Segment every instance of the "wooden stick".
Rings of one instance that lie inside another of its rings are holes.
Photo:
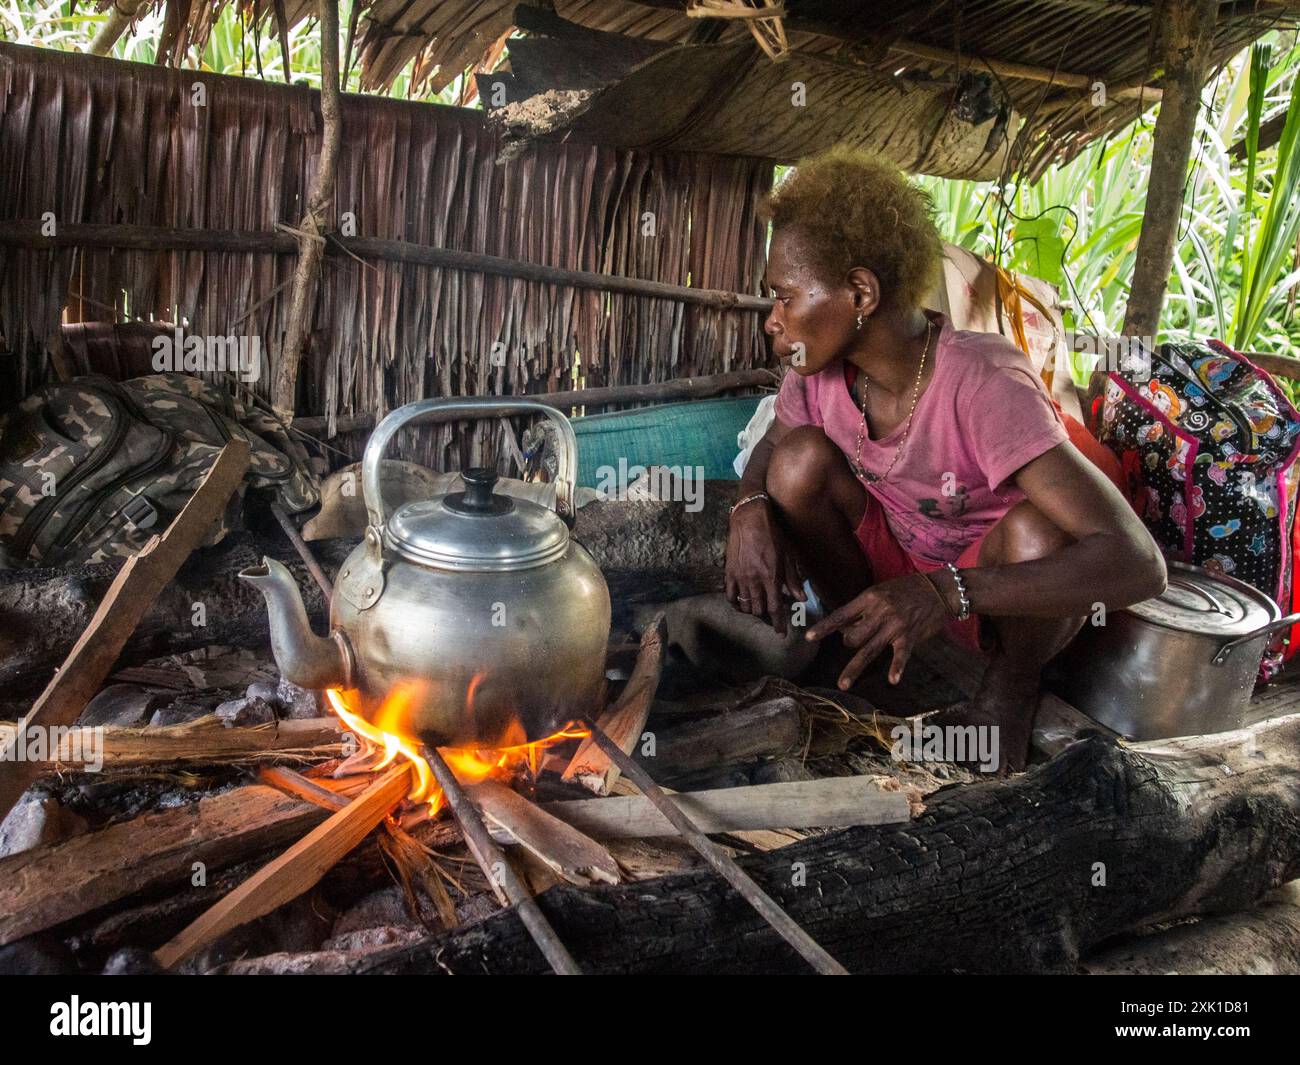
[[[270,508],[273,514],[325,597],[326,605],[332,600],[333,593],[331,582],[321,567],[307,544],[281,504],[273,503]]]
[[[144,891],[183,890],[191,884],[197,862],[210,873],[293,841],[328,816],[319,808],[263,786],[246,786],[182,807],[147,814],[46,847],[25,851],[0,859],[0,946]]]
[[[1173,0],[1156,8],[1163,23],[1155,27],[1161,62],[1166,72],[1164,79],[1165,91],[1153,133],[1151,166],[1130,291],[1122,331],[1125,336],[1155,336],[1159,329],[1161,312],[1174,255],[1202,90],[1209,68],[1217,9],[1216,0]]]
[[[322,140],[321,149],[305,214],[299,224],[298,255],[286,318],[284,338],[275,369],[271,390],[272,404],[278,416],[287,423],[292,421],[296,405],[296,388],[299,363],[306,347],[314,316],[316,279],[325,251],[326,215],[334,197],[342,130],[340,99],[338,41],[338,0],[317,0],[320,40]]]
[[[270,766],[259,769],[258,778],[261,782],[282,792],[312,803],[332,811],[342,810],[349,805],[349,800],[343,796],[300,774],[281,766]]]
[[[82,635],[31,710],[18,725],[20,730],[72,725],[107,677],[132,633],[161,590],[173,579],[183,563],[207,535],[241,482],[249,464],[249,447],[243,440],[236,439],[225,445],[201,484],[166,531],[152,539],[123,565]],[[0,760],[0,821],[6,815],[39,772],[32,762]]]
[[[190,955],[212,944],[224,933],[272,911],[313,887],[321,877],[370,833],[406,794],[410,786],[410,762],[392,767],[360,795],[235,889],[154,953],[163,969],[170,969]]]
[[[605,387],[528,394],[526,398],[534,399],[560,409],[579,407],[588,408],[650,402],[679,401],[711,397],[725,392],[749,388],[774,386],[779,380],[774,371],[766,369],[752,369],[705,376],[680,378],[660,383]],[[369,430],[375,425],[374,413],[353,414],[336,417],[336,433]],[[324,434],[328,428],[328,419],[322,416],[307,416],[294,419],[293,428],[316,435]]]
[[[659,788],[642,767],[605,735],[594,722],[589,722],[593,738],[677,830],[724,879],[821,975],[848,975],[847,971],[781,909],[725,851],[708,839],[669,797]]]
[[[555,972],[561,975],[581,975],[581,970],[557,935],[528,889],[492,838],[473,804],[467,797],[459,782],[437,749],[424,746],[423,752],[463,832],[468,848],[495,892],[503,892],[513,906],[529,934]]]
[[[210,715],[193,722],[170,726],[152,726],[144,728],[102,727],[72,727],[56,736],[56,747],[35,764],[39,773],[82,770],[88,765],[107,771],[153,766],[253,762],[297,756],[333,757],[340,751],[345,730],[337,718],[290,720],[248,727],[225,727],[215,716]],[[0,725],[0,737],[15,730],[16,726]]]
[[[479,807],[487,820],[505,831],[510,842],[518,843],[563,880],[578,886],[588,886],[595,883],[619,883],[622,879],[616,862],[609,851],[569,823],[526,799],[499,781],[489,779],[465,787],[469,796]]]
[[[782,829],[901,823],[910,820],[910,805],[902,791],[886,791],[870,777],[851,776],[792,782],[674,793],[672,799],[702,834],[715,834],[747,830]],[[678,831],[648,796],[642,795],[550,802],[539,808],[595,839],[644,838],[678,835]]]
[[[773,301],[759,296],[555,267],[502,257],[394,240],[355,237],[347,238],[330,235],[326,254],[426,265],[555,284],[666,299],[716,308],[769,313]],[[188,229],[107,223],[61,223],[55,236],[42,236],[40,221],[0,221],[0,243],[37,248],[70,247],[108,247],[147,250],[258,252],[284,254],[296,252],[298,242],[288,234],[225,230]]]
[[[667,637],[666,617],[661,611],[644,630],[636,664],[627,684],[617,701],[600,716],[599,723],[604,735],[611,739],[625,753],[630,753],[641,738],[658,687]],[[620,770],[592,737],[583,741],[562,775],[562,780],[579,783],[597,795],[607,795],[611,786],[617,781]]]

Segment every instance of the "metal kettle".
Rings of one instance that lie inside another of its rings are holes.
[[[284,677],[304,687],[348,689],[348,707],[382,730],[437,746],[502,747],[546,738],[572,719],[595,712],[603,695],[605,658],[610,626],[610,598],[604,577],[587,551],[570,536],[578,448],[572,427],[560,412],[536,400],[428,399],[403,406],[380,421],[365,450],[361,475],[369,527],[340,570],[330,608],[330,635],[321,638],[311,631],[298,588],[285,566],[271,559],[240,573],[268,600],[273,654]],[[481,468],[463,471],[464,490],[406,504],[387,516],[380,491],[380,460],[394,433],[413,421],[521,414],[546,415],[559,429],[555,508],[494,493],[495,471]]]

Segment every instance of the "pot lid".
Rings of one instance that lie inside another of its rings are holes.
[[[564,557],[570,539],[566,525],[554,512],[535,502],[493,493],[497,472],[489,468],[471,468],[461,473],[466,490],[426,500],[407,503],[397,510],[385,524],[385,544],[412,562],[460,571],[506,571],[540,566]]]
[[[1168,628],[1212,636],[1235,637],[1250,633],[1279,618],[1280,612],[1272,601],[1260,591],[1234,578],[1213,574],[1205,569],[1171,561],[1168,565],[1168,586],[1162,595],[1128,607],[1128,611],[1145,620]]]

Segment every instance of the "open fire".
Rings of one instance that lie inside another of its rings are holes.
[[[445,805],[445,794],[433,777],[432,769],[420,750],[421,744],[405,728],[409,707],[416,693],[411,685],[399,685],[386,696],[371,723],[348,706],[357,694],[338,689],[328,689],[325,694],[331,706],[347,727],[362,740],[383,752],[374,769],[383,770],[401,756],[414,766],[415,782],[408,796],[411,801],[427,803],[435,817]],[[551,735],[535,742],[508,743],[491,749],[440,748],[443,757],[461,783],[470,784],[492,777],[508,781],[522,769],[535,778],[540,765],[540,756],[549,746],[566,741],[588,737],[588,730],[574,723]],[[519,725],[520,739],[525,734]]]

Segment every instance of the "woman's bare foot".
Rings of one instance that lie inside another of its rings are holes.
[[[1024,770],[1040,695],[1041,672],[1012,669],[1007,661],[996,656],[987,668],[978,690],[971,700],[946,708],[927,719],[927,724],[960,727],[974,727],[977,731],[966,747],[983,755],[961,759],[961,764],[987,772],[1019,772]],[[989,766],[988,753],[993,755],[994,766]]]

